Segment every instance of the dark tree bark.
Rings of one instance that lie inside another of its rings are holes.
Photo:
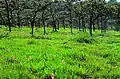
[[[57,24],[58,27],[56,28],[59,30],[60,25],[60,21],[58,19]]]
[[[37,13],[39,10],[37,10],[36,12],[35,10],[33,17],[31,21],[31,26],[32,30],[31,33],[33,37],[34,35],[34,30],[35,20]]]
[[[43,10],[42,15],[42,22],[44,29],[44,35],[46,32],[45,21],[44,12]]]
[[[7,15],[8,23],[7,23],[9,28],[9,32],[11,32],[11,27],[9,14],[9,7],[8,2],[9,1],[5,0],[6,9],[7,11]]]
[[[55,29],[53,28],[55,28],[54,25],[53,21],[52,20],[53,31],[53,33]]]
[[[80,15],[78,19],[79,27],[79,32],[81,29],[81,19]]]
[[[100,30],[100,23],[99,18],[98,16],[97,23],[98,30]]]
[[[32,30],[31,33],[33,37],[34,34],[34,26],[35,22],[33,21],[31,21],[31,26]]]
[[[55,28],[55,32],[57,32],[56,21],[54,21],[53,25]]]
[[[93,29],[94,33],[96,29],[95,26],[95,22],[93,22]]]
[[[101,33],[103,33],[103,20],[101,15]]]
[[[84,33],[86,30],[84,18],[83,16],[81,20],[82,20],[82,27]]]
[[[90,36],[92,36],[92,16],[90,16],[90,25],[89,23],[90,29],[89,27],[90,31]]]
[[[72,28],[72,11],[70,9],[70,20],[69,24],[70,22],[71,34],[73,33]]]
[[[56,21],[54,20],[53,22],[52,20],[53,32],[57,32]]]
[[[66,27],[65,26],[65,18],[62,22],[62,24],[65,30]]]
[[[107,20],[105,19],[105,21],[104,21],[104,27],[105,29],[104,30],[105,33],[107,29]],[[106,17],[105,17],[106,18]]]

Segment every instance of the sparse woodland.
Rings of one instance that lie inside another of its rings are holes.
[[[24,25],[24,27],[28,26],[31,27],[31,34],[34,35],[34,27],[44,27],[44,35],[46,32],[46,28],[48,27],[52,27],[54,32],[58,30],[62,27],[65,29],[66,27],[71,29],[70,32],[73,33],[72,30],[74,28],[78,29],[79,31],[83,30],[84,32],[88,29],[91,36],[92,36],[93,32],[97,29],[97,30],[101,30],[101,32],[106,32],[107,29],[117,30],[118,32],[119,28],[119,24],[120,8],[120,3],[114,0],[107,2],[104,0],[86,0],[82,1],[78,0],[77,1],[73,0],[35,0],[1,0],[0,3],[0,23],[1,25],[5,25],[9,32],[10,31],[11,33],[12,29],[10,28],[15,27],[22,28]]]
[[[106,1],[104,0],[0,0],[0,79],[98,79],[120,79],[120,3],[115,0]]]

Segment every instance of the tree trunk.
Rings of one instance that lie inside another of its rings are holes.
[[[89,27],[90,30],[90,36],[92,36],[92,16],[90,16],[90,26],[89,24],[90,28]]]
[[[32,36],[34,36],[34,30],[35,20],[38,10],[36,11],[35,12],[32,19],[31,24],[32,31],[31,32]]]
[[[94,33],[96,28],[95,27],[95,23],[93,21],[93,29]]]
[[[53,28],[53,32],[54,32],[54,28],[55,28],[54,24],[52,23]]]
[[[84,33],[86,29],[85,27],[85,24],[84,17],[82,17],[81,21],[82,19],[82,27]]]
[[[5,0],[6,5],[7,15],[8,22],[9,32],[11,32],[11,27],[9,14],[9,7],[8,2],[9,1]]]
[[[32,30],[31,33],[33,37],[34,34],[34,21],[31,21],[31,26]]]
[[[101,34],[103,31],[103,20],[101,15]]]
[[[58,28],[57,28],[59,31],[60,24],[59,19],[57,24]]]
[[[57,32],[56,21],[54,21],[55,32]]]
[[[53,33],[54,31],[57,32],[56,21],[54,18],[54,15],[52,15],[53,21],[52,20],[53,29]]]
[[[63,25],[63,26],[65,30],[65,20],[62,21]]]
[[[105,33],[107,29],[107,20],[105,18],[105,25],[104,23],[105,27]]]
[[[70,10],[70,22],[71,34],[73,33],[72,30],[72,14]]]
[[[44,20],[45,16],[44,18],[44,12],[43,10],[42,17],[42,23],[44,27],[44,34],[46,33],[45,22],[45,18]]]
[[[98,30],[100,30],[100,23],[99,18],[98,16],[97,23]]]
[[[10,14],[11,26],[14,26],[13,21],[13,11],[10,11]]]
[[[81,29],[81,22],[80,15],[78,20],[80,21],[78,21],[79,25],[79,32]]]
[[[107,17],[105,15],[104,22],[104,32],[106,32],[107,26],[107,18],[106,20]]]
[[[43,21],[44,30],[44,34],[46,34],[45,22]]]

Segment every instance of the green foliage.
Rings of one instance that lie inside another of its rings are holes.
[[[73,79],[94,78],[110,78],[114,79],[120,77],[119,73],[120,73],[119,69],[120,65],[119,58],[120,60],[120,47],[119,42],[120,44],[119,32],[111,31],[106,32],[106,34],[102,35],[100,35],[98,31],[96,31],[93,37],[90,37],[88,32],[84,33],[85,32],[79,32],[78,33],[76,29],[73,29],[73,34],[70,34],[69,31],[70,29],[66,28],[66,30],[60,29],[60,31],[53,33],[50,32],[53,30],[49,30],[52,28],[47,28],[47,34],[43,36],[43,30],[40,30],[43,28],[38,28],[36,33],[35,31],[35,37],[31,37],[29,33],[30,28],[23,28],[19,29],[17,28],[13,28],[13,30],[11,33],[7,34],[7,32],[3,26],[0,30],[0,59],[0,78],[2,79],[7,78],[12,79],[14,78],[19,79],[34,79],[32,78],[39,79],[48,79],[52,77],[50,76],[54,76],[57,79]]]

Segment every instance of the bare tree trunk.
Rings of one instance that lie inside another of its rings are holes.
[[[101,15],[101,34],[103,31],[103,20]]]
[[[31,33],[33,37],[34,34],[34,21],[31,21],[31,26],[32,30]]]
[[[72,12],[70,10],[70,22],[71,34],[73,33],[72,30]]]
[[[32,31],[31,30],[32,37],[34,34],[34,30],[35,20],[38,10],[36,11],[35,12],[31,21],[31,25]]]
[[[54,28],[56,28],[53,26],[53,32],[54,32]],[[52,24],[53,25],[53,24]]]
[[[92,16],[90,16],[90,26],[89,24],[90,28],[90,36],[92,36]]]
[[[104,20],[104,32],[106,32],[107,28],[107,18],[106,20],[107,17],[105,15]]]
[[[85,24],[84,17],[82,17],[81,21],[82,19],[82,27],[84,33],[86,29],[85,27]]]
[[[53,22],[52,20],[53,32],[57,32],[56,21],[54,20]]]
[[[54,21],[55,32],[57,32],[56,21]]]
[[[44,17],[45,19],[44,15],[44,11],[43,10],[42,17],[42,23],[44,27],[44,35],[46,32],[45,21]]]
[[[57,24],[58,28],[57,28],[59,31],[60,24],[59,19]]]
[[[78,19],[79,21],[78,20],[79,25],[79,32],[81,29],[81,20],[80,15]]]
[[[98,16],[97,23],[98,30],[100,30],[100,23],[99,18]]]
[[[94,33],[96,29],[95,27],[95,23],[93,21],[93,29]]]
[[[65,30],[65,20],[62,21],[63,25],[63,26]]]
[[[5,1],[7,13],[7,17],[8,21],[9,32],[11,32],[11,27],[9,14],[9,8],[8,1],[6,0]]]

